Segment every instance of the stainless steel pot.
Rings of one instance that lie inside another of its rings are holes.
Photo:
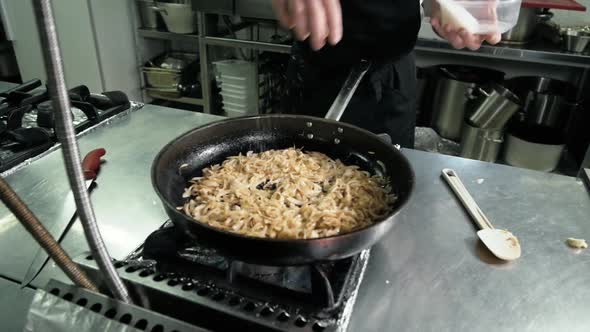
[[[576,53],[580,53],[584,52],[587,47],[590,43],[590,33],[585,31],[577,30],[568,30],[563,33],[564,44],[565,50]]]
[[[556,129],[562,130],[566,129],[570,116],[575,109],[579,106],[576,96],[577,92],[577,88],[573,85],[567,82],[545,77],[531,77],[518,77],[510,79],[506,82],[506,86],[518,96],[523,102],[523,112],[521,115],[525,123],[532,126],[536,125]]]
[[[530,93],[528,97],[525,114],[525,121],[530,124],[540,125],[555,128],[564,128],[567,123],[567,120],[572,109],[575,106],[565,101],[564,97],[559,95],[539,93]]]
[[[195,13],[192,8],[192,4],[157,2],[157,7],[153,7],[154,10],[158,11],[161,15],[167,28],[170,32],[182,34],[188,34],[193,33],[197,30],[196,26]]]
[[[515,118],[510,124],[507,130],[503,159],[509,164],[513,166],[531,169],[540,171],[549,172],[556,168],[561,158],[562,153],[565,147],[566,137],[565,133],[561,130],[551,128],[544,126],[532,125],[519,121]]]
[[[477,86],[493,82],[499,82],[503,80],[504,73],[494,70],[475,67],[447,65],[438,67],[438,72],[439,76],[433,100],[433,116],[432,127],[444,138],[456,141],[461,140],[461,132],[468,102],[473,99],[472,92]]]
[[[487,91],[482,88],[478,88],[477,90],[480,95],[476,101],[476,106],[469,118],[470,123],[476,127],[484,129],[502,129],[508,122],[513,115],[520,107],[520,99],[510,91],[501,85],[497,84],[493,84]]]
[[[158,29],[158,20],[157,13],[154,9],[155,1],[147,0],[136,0],[136,2],[141,21],[142,27],[148,29]]]
[[[565,144],[544,144],[532,142],[522,139],[511,134],[507,134],[504,152],[504,160],[510,165],[518,167],[547,172],[553,171],[558,165],[565,147]]]
[[[519,43],[525,43],[531,40],[539,23],[549,20],[554,16],[551,12],[544,11],[540,8],[521,8],[519,14],[518,20],[515,26],[510,30],[502,34],[502,42]]]
[[[475,127],[466,122],[464,125],[461,142],[461,149],[460,156],[466,158],[490,162],[494,162],[497,160],[503,141],[503,131],[500,129],[483,129]]]

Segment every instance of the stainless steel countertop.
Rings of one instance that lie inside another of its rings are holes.
[[[517,45],[504,45],[500,44],[494,46],[485,44],[479,49],[475,51],[471,51],[466,49],[461,50],[455,49],[447,42],[443,40],[419,38],[415,47],[416,51],[458,54],[472,56],[485,57],[545,64],[562,65],[574,67],[590,68],[590,53],[583,53],[579,54],[563,51],[557,46],[541,42],[521,46]]]
[[[130,116],[113,121],[106,127],[93,130],[79,139],[80,148],[82,154],[99,147],[104,147],[108,151],[103,159],[107,161],[102,168],[91,196],[102,233],[111,255],[116,258],[122,258],[137,246],[151,232],[166,220],[165,214],[151,186],[149,171],[152,160],[165,143],[187,130],[214,120],[218,117],[166,108],[150,105]],[[62,200],[70,190],[63,164],[61,150],[56,150],[5,178],[45,225],[50,225],[55,217],[60,215],[63,204]],[[0,258],[0,275],[21,281],[39,247],[8,210],[2,205],[0,209]],[[73,256],[87,249],[81,226],[78,220],[63,242],[65,248]]]
[[[581,183],[570,177],[548,174],[505,166],[422,152],[405,150],[406,154],[412,162],[417,178],[415,195],[390,235],[374,247],[351,319],[349,331],[587,331],[590,324],[590,317],[586,302],[590,296],[590,251],[577,251],[566,246],[565,241],[568,237],[590,238],[590,197]],[[493,257],[478,240],[475,227],[440,175],[442,168],[454,168],[495,227],[508,229],[518,236],[524,253],[519,260],[507,264]]]
[[[578,252],[567,247],[564,242],[567,237],[590,238],[590,197],[581,183],[572,178],[411,150],[404,150],[415,168],[417,179],[416,192],[391,233],[372,249],[370,261],[350,321],[350,331],[463,331],[583,331],[590,325],[590,317],[585,302],[590,296],[590,251]],[[113,257],[122,258],[138,245],[167,218],[151,187],[149,170],[153,157],[163,145],[182,132],[218,118],[212,116],[147,105],[143,109],[88,134],[79,140],[83,152],[102,146],[108,150],[97,187],[91,195],[103,235]],[[440,171],[444,167],[454,168],[493,223],[500,228],[507,228],[520,238],[524,255],[513,263],[502,263],[489,255],[478,242],[473,224],[441,178]],[[49,220],[58,213],[67,184],[59,150],[11,175],[8,180],[43,220]],[[30,249],[33,244],[5,210],[0,210],[0,270],[21,281],[34,253]],[[77,222],[64,240],[64,246],[73,256],[87,250],[80,226]],[[42,287],[50,277],[64,278],[51,263],[33,283]]]

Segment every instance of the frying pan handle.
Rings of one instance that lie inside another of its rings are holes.
[[[362,59],[361,62],[352,69],[330,108],[325,116],[325,119],[339,121],[358,86],[363,77],[370,67],[370,62]]]

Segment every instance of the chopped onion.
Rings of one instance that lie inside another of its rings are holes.
[[[390,193],[390,187],[386,179],[378,176],[373,176],[355,166],[348,166],[337,160],[333,160],[324,154],[316,152],[304,152],[300,149],[291,148],[282,150],[271,150],[259,153],[250,151],[243,155],[229,157],[220,165],[214,165],[204,170],[202,177],[192,179],[182,195],[188,199],[183,208],[184,212],[198,221],[228,231],[250,236],[272,238],[299,239],[324,237],[352,231],[369,225],[387,216],[396,197]]]

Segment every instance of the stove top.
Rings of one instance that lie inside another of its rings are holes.
[[[47,150],[57,143],[57,138],[55,134],[55,119],[52,106],[46,89],[39,89],[41,82],[37,80],[32,80],[0,94],[4,99],[0,100],[0,172],[7,170]],[[80,85],[69,90],[73,122],[76,132],[78,133],[115,115],[129,108],[130,103],[126,95],[121,91],[104,92],[100,94],[92,94],[85,85]]]
[[[150,235],[142,245],[126,259],[115,264],[121,276],[144,307],[206,329],[217,331],[225,331],[241,329],[261,331],[345,331],[368,260],[369,254],[367,250],[354,257],[332,262],[327,262],[304,266],[292,266],[284,267],[255,265],[233,260],[224,256],[215,250],[186,239],[171,223],[167,222],[163,227]],[[91,256],[78,261],[94,277],[99,276]]]

